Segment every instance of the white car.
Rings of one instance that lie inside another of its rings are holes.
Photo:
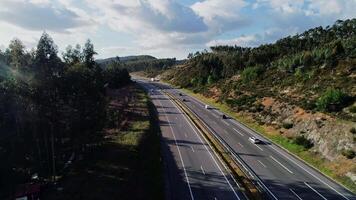
[[[205,109],[210,109],[210,106],[209,105],[205,105]]]
[[[261,140],[257,138],[253,137],[249,137],[249,141],[255,144],[257,144],[261,143]]]

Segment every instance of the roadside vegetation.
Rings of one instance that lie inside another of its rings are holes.
[[[153,199],[159,199],[160,195],[159,162],[159,148],[157,136],[152,133],[157,131],[154,121],[150,120],[151,111],[149,101],[142,91],[132,85],[129,74],[127,70],[115,65],[102,69],[94,60],[95,53],[94,46],[89,40],[83,45],[68,46],[65,52],[60,57],[55,43],[47,33],[43,33],[35,49],[28,52],[20,39],[13,39],[5,52],[0,52],[0,199],[13,199],[15,193],[21,194],[25,192],[20,188],[36,185],[47,195],[47,191],[58,190],[58,198],[65,193],[73,195],[61,199],[82,199],[87,194],[105,199],[126,197],[132,200],[125,191],[131,190],[133,195],[145,194]],[[119,93],[109,93],[128,85],[131,95],[137,95],[131,99],[141,110],[120,111],[110,106],[113,101],[125,101],[126,97]],[[107,131],[110,127],[114,133],[108,136]],[[126,127],[119,127],[120,122],[126,122]],[[133,114],[130,119],[124,116],[129,113]],[[141,175],[136,177],[133,172]]]
[[[99,142],[83,155],[83,160],[77,162],[59,185],[64,190],[58,191],[48,191],[44,199],[109,199],[163,199],[163,186],[160,156],[159,128],[156,114],[153,105],[143,90],[134,84],[118,89],[112,89],[108,90],[108,99],[110,103],[106,110],[107,114],[107,119],[104,131],[105,138]]]

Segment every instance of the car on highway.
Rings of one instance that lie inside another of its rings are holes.
[[[205,109],[210,109],[210,106],[209,105],[205,105]]]
[[[227,117],[224,113],[222,116],[222,119],[227,119]]]
[[[257,138],[253,137],[249,137],[249,141],[255,144],[257,144],[261,143],[261,140]]]

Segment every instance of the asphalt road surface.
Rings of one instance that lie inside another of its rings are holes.
[[[256,177],[255,181],[261,185],[270,199],[320,200],[355,200],[356,196],[351,192],[332,180],[328,178],[316,170],[288,153],[272,143],[246,126],[230,118],[226,119],[222,119],[222,113],[218,110],[213,108],[209,109],[205,108],[203,103],[193,97],[187,95],[177,89],[165,84],[159,83],[146,82],[145,85],[154,85],[165,90],[178,98],[185,99],[185,104],[204,121],[209,128],[231,149],[231,151],[245,163]],[[181,138],[179,131],[192,131],[188,124],[183,127],[177,128],[177,134]],[[247,139],[252,136],[262,140],[262,144],[254,144]],[[165,105],[172,107],[166,100]],[[172,115],[171,122],[176,123]]]
[[[149,93],[153,103],[156,107],[158,114],[160,123],[162,138],[162,147],[165,175],[166,199],[179,200],[191,199],[198,200],[227,200],[231,199],[238,200],[246,199],[244,195],[240,191],[239,186],[232,176],[211,149],[207,142],[201,137],[198,131],[194,126],[171,100],[156,87],[145,81],[138,81]]]

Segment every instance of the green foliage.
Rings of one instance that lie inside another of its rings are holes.
[[[319,98],[316,103],[317,108],[321,111],[334,111],[338,110],[341,106],[344,106],[344,104],[347,100],[347,95],[342,92],[342,91],[338,89],[328,88]]]
[[[111,88],[118,88],[127,84],[131,82],[130,76],[126,68],[122,68],[121,64],[119,63],[111,63],[104,71],[105,81],[110,85],[107,85]]]
[[[356,134],[356,128],[354,127],[353,126],[350,130],[350,131],[352,134]]]
[[[256,66],[257,67],[248,67],[243,70],[241,74],[242,81],[245,83],[248,83],[252,81],[255,81],[257,77],[258,77],[261,72],[261,68]]]
[[[292,128],[293,127],[293,123],[289,122],[283,122],[282,125],[283,128],[288,129]]]
[[[350,112],[355,113],[356,113],[356,106],[352,106],[349,110]]]
[[[356,155],[356,154],[353,150],[349,149],[348,150],[344,150],[341,152],[343,156],[344,156],[349,159],[353,159]]]
[[[294,139],[294,143],[298,145],[300,145],[307,149],[311,149],[309,148],[313,147],[313,143],[308,139],[303,136],[298,136]]]

